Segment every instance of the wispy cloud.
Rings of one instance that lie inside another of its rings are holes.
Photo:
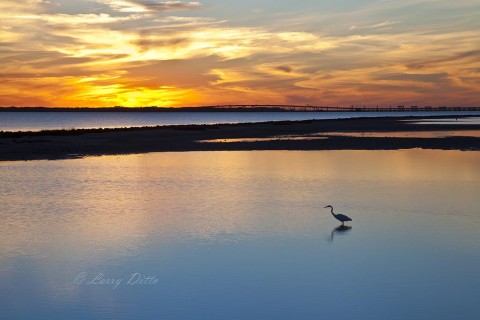
[[[137,0],[95,0],[95,1],[106,4],[110,6],[115,10],[122,12],[160,12],[179,11],[196,9],[201,7],[201,3],[197,2],[168,1],[159,1]]]

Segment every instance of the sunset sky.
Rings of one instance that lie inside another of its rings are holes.
[[[399,1],[375,0],[266,0],[205,0],[197,2],[140,0],[0,0],[0,106],[50,106],[54,107],[107,106],[187,106],[235,104],[389,105],[480,106],[480,0],[405,0]]]

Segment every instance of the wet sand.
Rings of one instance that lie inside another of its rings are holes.
[[[414,123],[415,117],[406,117],[389,118],[365,118],[347,119],[232,124],[169,126],[134,128],[61,130],[36,132],[0,132],[0,161],[51,159],[63,159],[95,155],[108,155],[153,152],[202,151],[256,150],[387,150],[417,148],[453,150],[480,150],[480,138],[464,136],[434,137],[430,138],[420,137],[386,137],[369,135],[364,137],[358,135],[352,136],[338,135],[338,133],[379,133],[441,131],[480,130],[480,124],[438,123],[434,124]],[[234,142],[224,142],[223,140],[247,138],[249,140]],[[417,119],[436,119],[453,118],[452,117],[420,117]],[[309,135],[321,136],[323,138],[309,139],[301,138]],[[200,142],[206,140],[215,140],[215,142]]]

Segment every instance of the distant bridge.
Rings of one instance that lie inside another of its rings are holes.
[[[257,104],[246,104],[242,105],[226,105],[204,106],[201,108],[210,109],[246,109],[269,110],[296,111],[312,112],[316,111],[327,112],[422,112],[429,111],[427,112],[456,111],[480,111],[480,107],[452,107],[442,106],[438,107],[426,106],[387,106],[389,107],[381,106],[374,107],[358,106],[343,107],[337,106],[324,106],[302,105],[279,105]]]

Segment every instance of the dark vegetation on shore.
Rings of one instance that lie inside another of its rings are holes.
[[[421,124],[406,120],[414,120],[414,117],[387,117],[385,118],[361,118],[330,120],[284,121],[274,122],[206,125],[184,125],[129,128],[121,128],[50,130],[35,132],[0,132],[0,160],[64,159],[78,156],[174,151],[280,150],[388,150],[414,148],[457,150],[480,150],[480,138],[459,136],[442,138],[428,138],[410,137],[406,138],[338,136],[335,132],[386,132],[420,132],[425,131],[480,130],[480,124]],[[299,136],[321,133],[326,139],[305,140],[285,139],[276,139],[276,137],[291,135]],[[226,143],[220,140],[234,139],[247,138],[252,140]],[[202,143],[201,140],[216,140],[217,142]],[[449,118],[439,116],[428,119]],[[261,140],[265,138],[273,138],[270,140]]]
[[[148,131],[156,129],[192,130],[198,131],[199,130],[213,129],[217,126],[228,124],[220,124],[218,125],[172,125],[160,126],[129,127],[109,128],[96,128],[82,129],[84,128],[77,129],[73,128],[69,129],[58,129],[34,131],[0,131],[0,138],[19,138],[26,137],[49,136],[78,136],[86,134],[96,133],[117,132],[140,131]]]
[[[136,107],[124,107],[122,106],[93,108],[89,107],[61,107],[57,108],[47,107],[18,107],[14,106],[8,107],[0,107],[0,112],[85,112],[123,112],[146,113],[157,112],[161,113],[178,112],[366,112],[418,112],[422,111],[427,112],[440,112],[444,111],[467,112],[476,112],[480,111],[480,107],[468,106],[470,107],[452,107],[442,106],[438,107],[426,106],[421,107],[417,106],[379,106],[375,107],[359,106],[327,106],[297,105],[218,105],[214,106],[180,107],[160,107],[156,106]]]
[[[54,108],[46,107],[17,107],[13,106],[11,107],[0,107],[0,112],[148,112],[205,112],[296,112],[291,110],[287,110],[280,107],[272,107],[268,108],[264,107],[250,107],[246,108],[242,107],[228,107],[216,106],[194,107],[183,107],[179,108],[169,107],[158,107],[154,106],[148,107],[123,107],[119,106],[113,107],[101,107],[97,108],[85,107]],[[306,111],[300,109],[297,111]]]

